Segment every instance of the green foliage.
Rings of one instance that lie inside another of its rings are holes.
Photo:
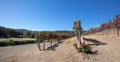
[[[80,52],[83,53],[91,53],[92,51],[91,52],[92,48],[88,45],[78,47],[77,44],[73,44],[73,45],[75,48],[76,50],[77,48],[77,52],[80,53]]]
[[[17,45],[28,44],[35,43],[35,41],[33,40],[29,40],[17,41],[9,40],[5,40],[7,41],[0,41],[0,46],[10,46]]]
[[[13,37],[20,37],[18,36],[22,33],[16,31],[13,29],[2,27],[0,25],[0,38],[4,38]]]
[[[86,45],[87,46],[83,46],[78,48],[78,52],[87,53],[91,52],[91,48],[92,49],[90,46]]]

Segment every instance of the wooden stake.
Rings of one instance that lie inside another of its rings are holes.
[[[117,27],[117,36],[119,36],[119,27]]]
[[[50,44],[52,47],[52,40],[50,40]]]
[[[80,20],[74,22],[74,27],[73,27],[75,35],[76,35],[80,45],[81,45],[81,39],[82,33],[81,29],[82,31],[81,24]]]
[[[45,50],[45,39],[43,42],[43,50]]]
[[[40,51],[41,51],[41,47],[39,43],[39,39],[36,39],[39,50]]]

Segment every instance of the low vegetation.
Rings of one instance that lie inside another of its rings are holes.
[[[90,30],[87,30],[83,33],[84,35],[88,35],[88,34],[94,34],[94,33],[100,32],[106,30],[106,34],[108,34],[112,29],[116,29],[117,34],[119,36],[119,32],[118,32],[120,30],[120,14],[116,15],[113,20],[109,20],[109,22],[103,23],[98,27],[97,28],[92,28]],[[117,28],[117,29],[116,28]]]
[[[0,47],[5,46],[10,46],[19,45],[26,44],[30,44],[35,43],[35,40],[29,40],[17,41],[11,40],[7,40],[5,41],[0,41]]]
[[[61,34],[56,33],[52,32],[40,32],[35,36],[39,39],[47,40],[54,39],[60,40],[72,37],[71,35]]]
[[[75,50],[76,48],[78,53],[82,53],[91,54],[93,52],[91,50],[93,49],[88,45],[78,47],[77,44],[73,44],[73,45],[75,48]]]

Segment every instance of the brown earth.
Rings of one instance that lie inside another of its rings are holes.
[[[91,51],[98,51],[97,54],[89,54],[77,53],[76,49],[73,46],[74,43],[77,43],[77,38],[75,37],[68,39],[64,40],[62,44],[61,42],[58,46],[59,47],[52,47],[52,49],[47,50],[43,51],[39,51],[37,45],[35,44],[21,45],[17,46],[1,47],[0,48],[0,62],[120,62],[120,36],[112,35],[89,35],[87,36],[82,36],[84,37],[88,40],[85,41],[90,41],[92,42],[87,42],[93,44],[90,46],[94,49]],[[102,44],[95,45],[96,43],[94,41],[99,42]]]

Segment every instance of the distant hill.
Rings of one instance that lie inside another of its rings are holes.
[[[35,31],[24,29],[18,29],[8,28],[0,26],[0,38],[6,38],[15,37],[20,38],[18,37],[22,38],[21,37],[27,38],[25,37],[30,38],[34,38],[36,33],[40,32],[44,32],[42,31]],[[74,36],[74,32],[72,31],[63,30],[60,30],[56,31],[43,31],[46,32],[52,32],[62,34],[70,35]]]
[[[4,38],[15,37],[19,37],[23,34],[21,32],[17,32],[16,30],[11,28],[7,28],[0,26],[0,38]]]
[[[52,32],[63,34],[68,34],[73,36],[74,34],[74,32],[73,31],[61,30],[59,31],[54,31]]]
[[[32,30],[22,29],[15,29],[16,31],[23,32],[32,32]]]

